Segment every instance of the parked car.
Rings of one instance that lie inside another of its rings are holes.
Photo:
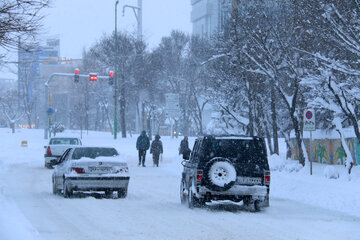
[[[46,150],[44,156],[45,162],[44,166],[47,168],[53,168],[52,164],[49,162],[54,159],[59,159],[65,151],[69,148],[76,146],[81,146],[82,144],[81,140],[79,138],[69,137],[54,137],[49,140],[49,145],[44,147]]]
[[[249,206],[258,211],[262,207],[269,206],[270,178],[270,173],[267,155],[266,146],[263,139],[258,137],[250,137],[230,135],[228,136],[212,136],[197,137],[190,157],[182,162],[184,168],[181,181],[180,190],[180,194],[181,202],[188,205],[189,208],[203,205],[214,200],[230,200],[235,202],[239,202],[243,201],[244,205]]]
[[[65,198],[70,197],[74,191],[104,191],[106,196],[108,197],[112,196],[114,191],[117,191],[119,198],[125,198],[127,194],[129,181],[130,177],[127,163],[121,160],[118,153],[115,148],[109,147],[74,147],[66,150],[59,160],[52,160],[52,164],[56,165],[52,177],[53,194],[57,194],[62,192]]]

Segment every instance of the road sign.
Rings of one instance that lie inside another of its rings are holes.
[[[51,115],[55,112],[54,111],[52,108],[48,108],[47,110],[47,114],[50,115]]]
[[[22,140],[21,143],[21,147],[28,147],[28,141],[26,140]]]
[[[306,109],[304,112],[304,121],[303,130],[306,131],[314,131],[316,130],[315,117],[315,111],[312,109]]]
[[[169,117],[178,118],[180,114],[179,98],[179,94],[169,93],[167,94],[165,94],[165,98],[166,102],[165,108],[166,116]]]

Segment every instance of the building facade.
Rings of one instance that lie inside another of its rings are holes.
[[[31,114],[26,121],[21,123],[23,126],[39,128],[47,125],[47,119],[43,116],[47,115],[45,106],[54,108],[55,112],[53,115],[55,121],[60,122],[68,127],[69,125],[69,107],[73,101],[68,95],[74,88],[73,83],[73,79],[68,77],[57,77],[49,86],[49,96],[45,96],[45,83],[49,78],[52,73],[73,73],[75,68],[80,64],[79,62],[60,57],[60,39],[56,36],[30,45],[20,46],[18,53],[18,93],[19,105],[26,109],[23,109]]]
[[[57,38],[53,38],[51,39],[47,39],[45,44],[37,43],[31,45],[21,46],[20,45],[18,55],[19,60],[18,75],[18,89],[20,101],[26,98],[28,102],[33,102],[37,100],[35,100],[37,88],[41,81],[41,72],[40,68],[43,63],[52,64],[57,64],[60,53],[60,40]]]
[[[203,37],[209,37],[214,34],[223,30],[226,20],[230,15],[231,4],[231,0],[191,0],[192,9],[191,13],[192,31],[193,35],[199,35]]]

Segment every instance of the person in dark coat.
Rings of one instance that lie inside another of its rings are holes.
[[[153,154],[153,160],[154,166],[158,167],[159,163],[159,158],[161,153],[162,155],[163,151],[163,146],[161,141],[160,140],[160,136],[158,135],[156,135],[154,141],[152,141],[150,149],[150,154]]]
[[[149,148],[150,144],[150,141],[147,135],[146,136],[146,131],[142,131],[140,136],[137,138],[136,147],[138,151],[139,155],[139,161],[138,166],[140,166],[142,164],[143,167],[145,167],[145,162],[146,152]]]
[[[190,155],[191,151],[189,147],[188,138],[187,136],[184,136],[184,139],[181,141],[179,151],[179,155],[183,154],[183,159],[188,159]]]

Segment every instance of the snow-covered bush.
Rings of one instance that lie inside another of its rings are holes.
[[[63,124],[59,123],[54,123],[51,128],[51,131],[54,135],[55,137],[56,133],[63,132],[65,130],[65,126]]]
[[[275,154],[270,156],[269,155],[268,159],[271,171],[277,171],[293,172],[299,172],[303,167],[298,161],[290,160],[286,160],[286,159]]]
[[[339,178],[339,174],[335,167],[329,165],[324,168],[323,174],[325,178],[332,179],[337,179]]]
[[[286,159],[283,158],[275,154],[274,155],[270,155],[268,158],[268,160],[271,172],[272,171],[282,171],[282,170],[286,164]]]
[[[226,127],[226,125],[222,122],[221,121],[221,114],[216,112],[217,113],[212,113],[211,117],[211,121],[208,124],[205,129],[205,133],[208,134],[210,134],[219,135],[228,133],[224,130]]]
[[[284,171],[289,172],[299,172],[302,168],[303,170],[303,167],[298,161],[289,160],[289,162],[291,161],[291,163],[285,165]]]

